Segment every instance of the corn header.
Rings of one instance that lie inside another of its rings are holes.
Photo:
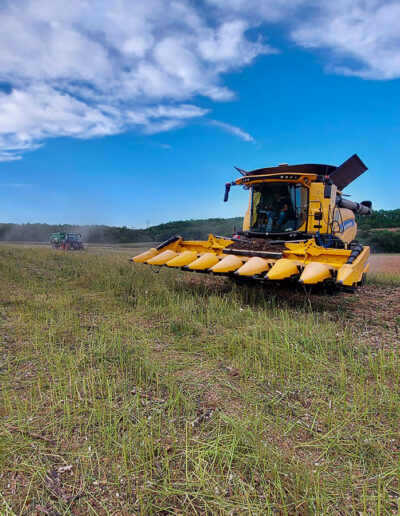
[[[208,240],[202,241],[183,240],[181,236],[174,236],[161,244],[133,258],[133,262],[159,267],[164,266],[194,272],[228,276],[237,281],[251,280],[259,283],[288,281],[309,285],[323,285],[336,286],[348,291],[354,291],[356,287],[363,284],[369,268],[368,259],[371,250],[355,241],[357,230],[355,215],[371,215],[372,206],[370,201],[354,202],[344,198],[343,189],[368,169],[356,154],[338,167],[320,164],[282,165],[250,171],[237,169],[242,176],[226,185],[224,201],[227,201],[231,187],[240,185],[249,191],[249,204],[244,218],[243,229],[234,233],[232,238],[209,235]]]

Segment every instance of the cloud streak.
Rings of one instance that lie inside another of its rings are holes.
[[[269,24],[285,24],[289,38],[302,48],[329,50],[327,67],[337,73],[360,76],[365,79],[390,79],[400,77],[400,41],[397,21],[400,16],[399,2],[378,0],[338,0],[334,3],[311,0],[231,0],[205,0],[201,3],[188,0],[147,0],[143,2],[132,2],[128,0],[57,0],[3,0],[0,5],[0,142],[0,162],[20,159],[22,153],[39,147],[49,138],[64,136],[76,138],[93,138],[131,130],[153,134],[178,128],[194,119],[204,117],[210,111],[197,105],[199,96],[215,102],[226,102],[235,99],[235,93],[223,84],[224,75],[251,65],[259,56],[276,52],[266,41]],[[213,125],[246,141],[252,141],[252,136],[244,130],[222,122],[214,121]]]
[[[8,188],[19,189],[23,189],[31,187],[33,185],[21,183],[2,183],[0,186],[2,188]]]
[[[230,124],[215,120],[211,120],[209,124],[219,128],[225,132],[232,134],[242,140],[247,142],[251,142],[255,140],[254,139],[250,134],[238,127],[234,126]]]

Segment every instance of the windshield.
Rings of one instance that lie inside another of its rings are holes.
[[[252,201],[251,230],[264,233],[278,233],[298,230],[306,221],[307,215],[308,193],[308,189],[299,184],[281,183],[266,183],[253,186],[252,191]]]
[[[69,233],[68,235],[68,239],[71,241],[77,241],[78,239],[78,238],[77,234],[73,234]]]

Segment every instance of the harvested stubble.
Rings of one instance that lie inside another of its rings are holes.
[[[391,514],[399,511],[399,364],[398,341],[400,296],[397,277],[381,285],[378,279],[354,296],[306,296],[294,292],[237,287],[221,279],[163,269],[155,275],[148,268],[128,263],[125,252],[56,253],[50,250],[1,246],[0,250],[1,440],[0,513],[5,515],[36,514],[88,515],[182,514]]]

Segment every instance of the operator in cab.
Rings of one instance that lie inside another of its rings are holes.
[[[271,231],[273,228],[273,223],[275,218],[276,222],[276,229],[280,229],[284,223],[289,220],[294,218],[294,213],[293,208],[290,201],[283,197],[281,195],[279,192],[274,192],[272,204],[267,212],[268,221],[266,231]]]

